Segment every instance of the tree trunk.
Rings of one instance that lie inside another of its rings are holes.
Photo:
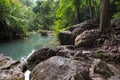
[[[74,0],[74,5],[76,9],[76,13],[78,13],[76,15],[77,19],[76,19],[78,24],[79,22],[80,24],[80,0]]]
[[[100,33],[105,34],[109,33],[108,32],[109,29],[110,31],[110,25],[109,12],[109,0],[101,0],[100,9]]]
[[[79,6],[77,6],[77,23],[80,23],[80,13]]]
[[[92,23],[94,22],[92,9],[91,0],[88,0],[89,9],[90,15],[90,16]]]

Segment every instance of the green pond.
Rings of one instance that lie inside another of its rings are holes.
[[[39,34],[32,34],[27,38],[29,39],[23,40],[21,39],[9,41],[10,42],[0,43],[0,53],[4,54],[8,56],[12,57],[12,58],[17,60],[26,59],[28,56],[29,55],[35,51],[42,48],[43,47],[48,47],[53,48],[58,45],[57,40],[56,38],[52,37],[43,37]]]

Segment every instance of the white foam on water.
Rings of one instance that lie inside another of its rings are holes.
[[[26,57],[28,58],[37,50],[33,49],[29,55]]]
[[[27,70],[24,75],[25,76],[25,80],[31,80],[29,79],[30,75],[30,72],[31,71]]]
[[[30,71],[28,70],[24,73],[25,79],[26,80],[30,80],[30,77],[29,79],[30,75]],[[29,58],[35,51],[35,49],[33,49],[29,55],[26,57]],[[27,60],[26,58],[25,62]]]
[[[25,57],[21,57],[20,61],[22,62],[26,62],[26,61]]]

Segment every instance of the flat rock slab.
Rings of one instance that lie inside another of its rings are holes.
[[[56,56],[54,57],[52,57],[40,63],[34,68],[33,69],[30,76],[31,80],[89,80],[89,68],[85,63],[78,61],[67,58]]]

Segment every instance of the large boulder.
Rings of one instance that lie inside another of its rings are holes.
[[[73,34],[78,35],[85,31],[87,29],[81,28],[75,28],[72,32]]]
[[[24,80],[24,73],[22,72],[23,70],[22,71],[23,67],[22,64],[18,61],[13,60],[12,58],[5,56],[2,54],[0,54],[0,80]]]
[[[87,47],[92,46],[96,39],[97,39],[98,35],[98,34],[97,30],[87,30],[85,31],[76,37],[75,42],[75,46],[78,47]]]
[[[59,34],[59,38],[61,46],[62,45],[74,45],[75,40],[76,36],[69,31],[64,31],[60,33]]]
[[[27,66],[30,71],[39,63],[53,56],[56,56],[56,51],[52,49],[48,48],[43,48],[35,52],[30,56],[29,57],[27,60]]]
[[[71,32],[74,32],[77,33],[79,30],[81,32],[86,30],[96,29],[97,27],[95,25],[91,23],[91,21],[85,21],[79,24],[74,25],[67,30],[70,30]],[[77,28],[78,30],[77,31],[75,29]],[[75,31],[74,31],[75,30]]]
[[[86,66],[86,64],[79,61],[74,60],[67,58],[56,56],[51,58],[50,58],[38,64],[32,71],[30,77],[31,80],[90,80],[89,77],[89,69],[87,64]]]

